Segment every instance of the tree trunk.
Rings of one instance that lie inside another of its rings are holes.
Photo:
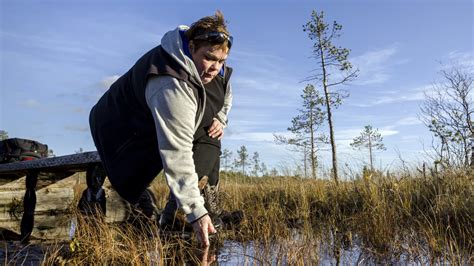
[[[372,148],[371,137],[369,133],[369,148],[370,164],[370,168],[373,172],[373,161]]]
[[[329,94],[327,83],[327,77],[324,53],[321,46],[320,48],[321,58],[321,63],[323,74],[323,87],[325,95],[326,104],[327,110],[327,116],[330,134],[330,141],[332,152],[332,165],[333,177],[336,183],[337,185],[338,183],[338,172],[337,167],[336,148],[334,136],[334,132],[332,120],[331,104]]]
[[[311,146],[311,172],[313,180],[315,177],[316,179],[316,171],[315,152],[314,137],[313,118],[313,111],[311,107],[310,112],[310,130],[311,140],[310,138]]]
[[[308,177],[307,172],[307,153],[306,146],[303,146],[304,158],[304,175],[306,179]]]
[[[338,181],[338,175],[337,164],[336,151],[336,147],[335,143],[333,126],[332,121],[332,117],[331,110],[329,104],[327,105],[328,115],[328,121],[330,133],[330,142],[332,150],[332,162],[334,179],[337,185]],[[329,96],[326,92],[326,98],[329,98]]]
[[[470,166],[473,171],[474,169],[474,132],[473,134],[472,132],[470,141],[471,147],[471,159]]]
[[[463,138],[463,142],[464,158],[463,167],[467,169],[470,165],[469,160],[469,146],[470,144],[468,140]]]

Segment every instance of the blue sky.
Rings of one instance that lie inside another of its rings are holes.
[[[349,144],[368,123],[381,131],[388,151],[375,153],[377,166],[387,169],[397,167],[399,155],[410,162],[423,160],[423,150],[431,145],[431,136],[419,119],[419,106],[423,99],[423,92],[440,79],[439,70],[454,63],[473,70],[473,1],[245,1],[13,1],[1,0],[0,5],[0,129],[7,130],[10,136],[35,139],[48,144],[58,156],[73,153],[81,147],[85,150],[95,150],[89,133],[88,114],[90,109],[113,81],[128,70],[141,55],[158,44],[163,34],[181,24],[187,25],[206,15],[212,15],[218,8],[224,13],[235,42],[227,63],[235,69],[232,79],[234,94],[234,106],[230,115],[230,124],[223,141],[224,148],[234,151],[244,144],[252,154],[256,150],[267,165],[281,169],[292,166],[301,161],[300,157],[273,143],[273,133],[284,134],[301,103],[300,95],[307,82],[302,82],[316,66],[316,62],[310,58],[312,43],[301,28],[308,21],[312,10],[325,11],[327,23],[336,20],[343,25],[342,37],[335,41],[337,45],[351,49],[350,61],[360,69],[360,75],[353,83],[342,87],[350,92],[350,96],[334,114],[336,139],[340,164],[358,168],[368,161],[366,152],[352,150]],[[330,157],[328,151],[322,151],[323,168],[328,168]]]

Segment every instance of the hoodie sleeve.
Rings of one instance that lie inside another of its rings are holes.
[[[148,82],[145,94],[148,106],[152,113],[155,123],[160,155],[162,160],[165,175],[168,186],[176,198],[179,206],[185,213],[189,222],[193,222],[208,213],[204,206],[204,200],[200,193],[198,186],[198,178],[195,168],[193,157],[192,145],[195,128],[195,119],[198,107],[197,102],[191,89],[183,82],[169,76],[152,77]]]
[[[227,127],[228,118],[228,114],[232,106],[232,98],[233,100],[232,91],[232,87],[230,81],[228,84],[228,88],[227,88],[224,100],[224,104],[222,108],[217,114],[217,118],[224,128]]]

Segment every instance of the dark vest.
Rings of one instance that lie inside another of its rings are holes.
[[[110,88],[100,99],[90,112],[90,126],[93,139],[110,181],[118,193],[129,202],[137,202],[140,195],[163,168],[159,151],[154,120],[146,102],[145,93],[146,85],[151,76],[168,75],[184,81],[191,88],[198,103],[198,110],[196,116],[196,122],[199,114],[203,112],[204,105],[205,89],[200,85],[200,81],[191,76],[168,54],[159,45],[141,57],[130,70],[113,83]]]
[[[147,136],[155,135],[155,127],[152,115],[147,105],[145,97],[145,91],[148,80],[151,76],[164,75],[168,75],[184,81],[191,87],[198,102],[198,114],[202,109],[203,93],[204,93],[199,81],[197,81],[191,76],[172,58],[163,50],[160,45],[150,51],[140,58],[132,68],[111,85],[110,89],[104,94],[95,106],[93,111],[99,123],[107,123],[107,127],[103,130],[110,130],[114,135],[110,141],[114,143],[122,143],[133,136]]]
[[[224,75],[219,75],[214,78],[210,83],[204,85],[206,93],[206,104],[203,117],[199,126],[194,136],[194,143],[205,143],[214,145],[220,148],[222,143],[216,138],[210,138],[207,132],[211,126],[214,118],[216,118],[218,113],[224,105],[225,95],[227,93],[228,85],[229,80],[232,73],[232,68],[225,67]]]

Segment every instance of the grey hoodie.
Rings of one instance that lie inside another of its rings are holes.
[[[158,76],[150,79],[147,84],[145,95],[148,106],[152,112],[155,123],[160,155],[162,159],[164,172],[166,180],[180,207],[186,214],[188,221],[193,221],[205,215],[207,211],[204,206],[204,200],[198,188],[198,180],[193,159],[193,136],[202,119],[204,108],[200,108],[201,112],[198,114],[198,104],[192,90],[184,81],[168,76]],[[200,81],[200,77],[193,61],[183,52],[183,42],[180,35],[180,31],[187,30],[188,26],[180,26],[174,30],[167,32],[161,40],[161,44],[165,51],[174,59],[191,75]],[[226,91],[223,109],[217,114],[217,119],[226,127],[227,116],[232,104],[232,94],[230,84]],[[204,96],[204,106],[206,101]]]

